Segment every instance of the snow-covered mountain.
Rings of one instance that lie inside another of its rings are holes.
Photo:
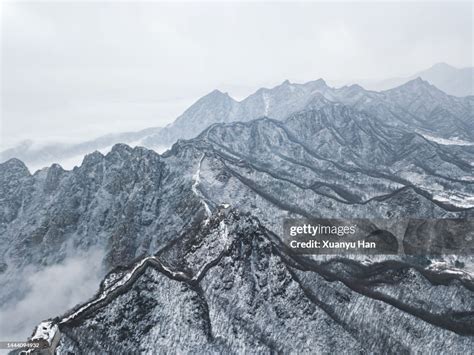
[[[23,285],[24,270],[60,264],[79,251],[104,250],[103,266],[108,272],[96,296],[64,314],[50,314],[51,321],[42,325],[47,333],[60,333],[59,353],[152,351],[157,348],[187,352],[291,352],[335,352],[350,348],[366,352],[400,351],[406,352],[447,350],[464,353],[473,347],[472,328],[473,256],[443,258],[415,257],[382,257],[319,259],[292,255],[281,242],[283,220],[288,217],[473,218],[474,209],[473,174],[474,158],[471,101],[447,95],[420,79],[401,87],[381,93],[369,92],[357,86],[331,90],[321,81],[298,85],[286,82],[271,90],[261,90],[239,104],[217,91],[202,100],[175,122],[193,122],[202,113],[211,118],[213,104],[220,113],[206,123],[212,124],[194,139],[180,140],[162,155],[146,148],[115,145],[107,155],[96,152],[86,156],[82,165],[66,172],[58,164],[31,174],[21,161],[14,159],[0,165],[0,261],[0,304],[6,304],[13,298],[20,298],[29,291],[15,285]],[[456,137],[470,144],[442,144],[435,141],[440,137]],[[261,117],[261,110],[276,118]],[[172,125],[162,131],[172,132]]]
[[[163,252],[111,273],[104,281],[98,294],[87,303],[53,321],[62,329],[59,353],[107,352],[120,353],[138,352],[145,353],[163,352],[198,353],[209,352],[264,353],[293,351],[312,353],[359,351],[434,352],[445,349],[455,352],[468,352],[472,346],[472,328],[468,317],[457,316],[470,311],[470,306],[462,301],[472,295],[467,287],[453,285],[461,279],[455,275],[438,287],[432,286],[438,275],[402,261],[366,266],[345,260],[335,260],[325,263],[312,262],[288,253],[284,246],[255,219],[221,207],[214,215],[184,240],[180,239]],[[100,339],[116,339],[107,342]]]
[[[464,144],[474,139],[473,111],[474,97],[460,98],[448,95],[422,79],[417,78],[396,88],[380,92],[368,91],[357,85],[334,88],[330,87],[321,79],[302,84],[294,84],[287,81],[271,89],[260,89],[240,102],[233,99],[229,95],[216,90],[200,99],[172,123],[163,128],[152,128],[136,132],[105,136],[92,141],[74,145],[49,145],[37,148],[27,144],[0,153],[0,160],[5,161],[11,158],[17,158],[25,162],[32,171],[44,166],[60,162],[69,169],[81,162],[83,155],[95,150],[107,153],[115,143],[125,143],[132,146],[142,146],[162,153],[179,139],[193,138],[213,123],[220,123],[252,120],[262,117],[270,117],[281,121],[294,113],[316,106],[321,99],[328,101],[342,103],[367,113],[389,123],[393,127],[404,127],[417,131],[434,140],[450,144]]]

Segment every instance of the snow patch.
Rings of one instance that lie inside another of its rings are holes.
[[[448,203],[454,206],[462,208],[470,208],[474,207],[474,196],[465,194],[450,192],[438,192],[433,195],[433,199],[439,202]]]
[[[58,326],[51,321],[42,321],[37,327],[33,336],[30,340],[38,340],[43,339],[47,341],[50,346],[55,335],[58,330]]]
[[[262,96],[264,104],[264,116],[268,117],[269,113],[270,100],[268,94],[264,92]]]
[[[468,271],[453,267],[450,266],[447,262],[443,261],[434,261],[426,268],[427,270],[434,271],[441,274],[448,274],[460,276],[471,280],[474,280],[474,274]]]
[[[474,143],[463,140],[457,137],[453,137],[448,139],[434,136],[424,133],[419,133],[426,139],[442,145],[448,145],[469,146],[474,146]]]
[[[202,194],[199,190],[200,179],[200,175],[202,162],[205,158],[205,154],[203,154],[198,164],[198,167],[195,174],[193,175],[193,179],[192,190],[196,196],[200,199],[201,203],[203,204],[206,211],[207,216],[210,217],[212,213],[208,205],[205,200],[204,196]]]

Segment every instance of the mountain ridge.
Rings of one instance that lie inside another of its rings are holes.
[[[454,142],[459,139],[473,142],[474,138],[469,132],[474,131],[473,120],[474,97],[460,98],[444,94],[426,81],[415,79],[397,88],[380,92],[365,90],[359,85],[346,86],[336,89],[328,86],[322,78],[302,84],[293,84],[288,81],[269,89],[261,88],[241,101],[237,101],[225,93],[215,90],[199,99],[172,123],[163,128],[150,128],[142,131],[104,137],[77,146],[67,147],[62,146],[58,147],[49,146],[36,150],[27,145],[2,152],[0,156],[3,161],[13,157],[18,157],[36,167],[56,161],[64,150],[68,156],[87,153],[100,147],[105,152],[111,149],[111,142],[121,142],[144,146],[162,152],[178,139],[189,139],[194,137],[211,124],[221,122],[246,121],[265,116],[281,120],[296,112],[304,110],[316,103],[318,97],[335,102],[339,102],[367,112],[384,120],[390,118],[394,125],[404,125],[414,130],[419,130],[446,142]],[[451,127],[442,124],[444,115],[450,115],[455,124]],[[435,125],[430,125],[430,119],[440,121]]]

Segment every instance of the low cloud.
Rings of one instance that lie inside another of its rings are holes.
[[[85,301],[91,297],[97,290],[104,273],[102,262],[104,253],[101,249],[89,253],[72,257],[59,264],[52,265],[35,272],[24,272],[23,279],[29,289],[24,296],[16,302],[10,302],[0,308],[0,341],[13,341],[26,340],[32,333],[36,325],[43,320],[60,315],[77,304]]]

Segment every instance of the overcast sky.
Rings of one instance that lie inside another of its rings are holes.
[[[411,75],[438,62],[445,62],[458,67],[472,66],[473,49],[472,42],[473,11],[471,2],[455,3],[449,2],[337,3],[255,3],[85,2],[29,2],[3,1],[1,7],[2,112],[0,137],[3,148],[23,139],[44,140],[81,140],[110,132],[124,131],[164,125],[175,118],[199,97],[216,88],[240,99],[262,86],[271,86],[288,79],[293,82],[304,82],[322,77],[326,79],[383,78]]]

